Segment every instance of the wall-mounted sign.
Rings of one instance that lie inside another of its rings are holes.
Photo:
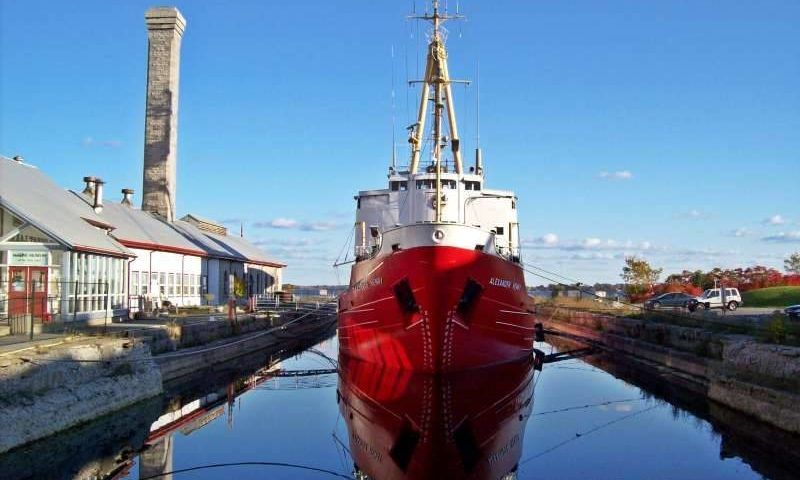
[[[24,266],[44,266],[48,265],[48,253],[40,251],[13,251],[9,251],[9,265]]]

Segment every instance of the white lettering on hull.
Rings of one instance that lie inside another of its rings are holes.
[[[508,289],[512,289],[517,291],[522,289],[522,285],[517,282],[514,282],[511,280],[494,277],[491,277],[489,281],[490,285]]]
[[[371,279],[364,279],[357,282],[352,288],[353,291],[360,291],[369,288],[377,286],[382,284],[382,277],[375,277]]]

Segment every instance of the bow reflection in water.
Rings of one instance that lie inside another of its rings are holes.
[[[340,374],[337,396],[340,412],[346,423],[349,437],[349,449],[355,465],[355,477],[361,479],[514,479],[522,451],[523,434],[533,406],[535,369],[533,360],[487,368],[437,376],[385,368],[340,355]]]

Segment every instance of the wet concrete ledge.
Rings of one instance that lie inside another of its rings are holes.
[[[708,421],[714,433],[720,435],[720,458],[740,458],[759,474],[773,480],[796,480],[800,456],[800,436],[774,426],[709,399],[705,392],[689,389],[695,383],[681,384],[682,374],[676,375],[676,371],[663,365],[624,353],[609,350],[581,358],[584,362],[640,388],[642,395],[666,402],[673,407],[673,415],[677,416],[686,411],[699,418]],[[562,350],[578,349],[585,346],[583,342],[559,336],[550,336],[546,342]]]
[[[314,336],[331,327],[336,321],[335,315],[327,312],[284,316],[279,322],[258,323],[259,328],[247,329],[248,333],[231,336],[223,335],[222,338],[210,332],[219,330],[219,326],[213,325],[193,324],[183,329],[178,336],[183,339],[189,339],[187,343],[194,346],[156,355],[154,359],[159,368],[164,382],[168,382],[210,366],[228,361],[263,349],[277,346],[283,343],[288,344],[300,338]],[[195,341],[197,337],[207,339],[218,339],[198,345]],[[238,328],[234,325],[228,328]]]
[[[81,425],[161,394],[165,383],[206,368],[265,349],[294,345],[298,339],[312,337],[331,328],[336,318],[333,313],[320,311],[310,314],[301,312],[286,314],[277,319],[264,316],[248,316],[233,322],[215,322],[171,323],[160,329],[152,329],[148,337],[79,337],[52,347],[37,347],[0,357],[0,454]]]
[[[2,430],[0,437],[0,453],[68,429],[158,395],[162,392],[162,381],[160,373],[146,345],[134,345],[129,341],[121,339],[93,339],[70,343],[65,343],[56,347],[34,349],[12,356],[0,357],[0,423]]]
[[[788,432],[800,434],[800,362],[800,348],[788,346],[759,343],[750,336],[723,334],[702,329],[651,322],[645,320],[611,316],[587,312],[565,311],[541,306],[537,311],[545,329],[594,344],[659,366],[665,379],[731,408]]]

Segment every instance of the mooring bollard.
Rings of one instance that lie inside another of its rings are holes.
[[[535,323],[534,327],[535,341],[538,342],[544,342],[545,340],[544,332],[542,323]]]
[[[228,303],[228,319],[230,322],[234,322],[235,318],[235,312],[236,304],[234,299],[230,299]]]
[[[540,350],[534,348],[534,357],[533,362],[534,370],[538,371],[542,371],[543,366],[545,357],[545,353]]]

